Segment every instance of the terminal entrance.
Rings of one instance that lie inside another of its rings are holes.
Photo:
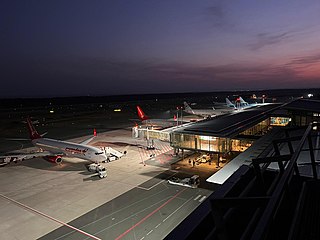
[[[184,151],[184,154],[180,153],[180,160],[171,164],[171,169],[192,174],[196,174],[204,178],[207,178],[224,167],[228,163],[240,153],[238,152],[231,152],[228,154],[210,153],[206,152],[202,152]]]

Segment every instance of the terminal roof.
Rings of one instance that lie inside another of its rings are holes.
[[[270,113],[282,106],[282,104],[267,104],[269,105],[264,105],[253,107],[249,109],[242,110],[238,112],[230,114],[223,115],[210,119],[198,122],[190,126],[174,131],[174,133],[186,134],[190,134],[210,136],[219,137],[230,138],[234,137],[241,132],[247,129],[268,118]]]
[[[300,111],[315,112],[319,113],[320,111],[320,102],[319,100],[301,99],[297,99],[284,106],[285,109],[292,110]]]

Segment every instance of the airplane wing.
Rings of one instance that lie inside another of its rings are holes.
[[[85,145],[86,145],[93,140],[94,137],[95,136],[91,137],[88,139],[87,139],[83,141],[79,143]]]
[[[86,145],[94,139],[97,135],[96,129],[94,129],[93,132],[93,136],[79,143],[85,145]]]
[[[30,141],[30,138],[6,138],[6,140],[15,141]],[[48,132],[44,132],[46,133],[40,134],[41,137],[45,136]]]
[[[11,163],[14,162],[16,163],[17,162],[38,157],[43,157],[52,156],[52,153],[48,152],[49,151],[44,151],[44,152],[26,153],[8,155],[0,156],[0,166],[3,166]]]
[[[6,138],[6,140],[15,141],[30,141],[30,138]]]

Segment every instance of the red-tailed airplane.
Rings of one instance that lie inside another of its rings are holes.
[[[256,103],[258,102],[253,103],[249,103],[244,100],[240,95],[235,101],[235,106],[236,104],[237,109],[242,110],[242,109],[246,109],[254,107],[257,107],[269,104],[270,103]]]
[[[173,119],[156,119],[148,117],[143,111],[140,106],[136,106],[138,115],[139,118],[142,123],[147,126],[164,128],[165,127],[169,127],[176,126],[177,124],[177,119],[175,115]]]
[[[89,143],[95,136],[96,132],[94,129],[94,136],[80,143],[75,143],[64,141],[47,138],[42,137],[36,130],[29,117],[27,123],[30,137],[32,144],[40,150],[40,152],[17,155],[0,156],[0,158],[3,159],[3,163],[0,165],[5,165],[11,162],[15,162],[37,157],[42,157],[50,162],[57,163],[61,163],[63,157],[81,158],[95,163],[100,163],[106,161],[107,157],[105,153],[101,149],[91,146],[85,144]]]

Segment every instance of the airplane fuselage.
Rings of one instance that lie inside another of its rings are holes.
[[[164,119],[150,119],[142,121],[143,124],[149,126],[164,127],[162,128],[167,127],[171,127],[176,125],[177,123],[175,121],[171,121]]]
[[[58,140],[46,138],[39,138],[37,139],[32,140],[33,145],[43,150],[45,150],[50,152],[54,154],[61,155],[69,157],[74,157],[83,159],[94,162],[100,162],[108,160],[104,152],[98,148],[86,145],[79,144],[65,141]]]

